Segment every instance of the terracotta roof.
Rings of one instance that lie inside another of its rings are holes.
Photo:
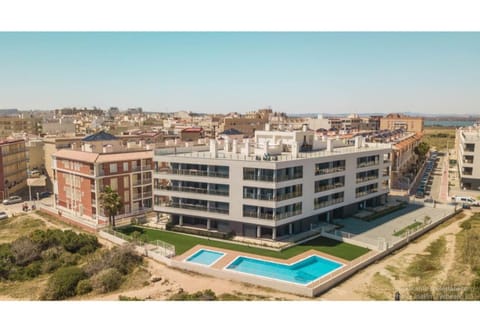
[[[202,132],[203,129],[201,128],[186,128],[181,131],[183,132]]]

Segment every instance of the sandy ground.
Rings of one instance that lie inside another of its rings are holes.
[[[455,234],[461,230],[460,226],[461,222],[469,218],[473,212],[467,211],[465,217],[448,225],[448,226],[435,229],[420,239],[411,243],[393,255],[391,255],[359,272],[341,284],[322,295],[319,299],[324,300],[372,300],[368,295],[368,291],[376,286],[372,282],[372,278],[377,272],[384,276],[389,277],[395,289],[399,291],[403,298],[407,297],[409,281],[404,278],[400,277],[396,279],[391,267],[400,271],[408,265],[416,255],[423,253],[429,244],[443,236],[447,241],[447,250],[443,261],[443,269],[435,278],[437,283],[443,281],[446,277],[447,273],[453,265],[455,261]],[[389,298],[393,299],[393,294],[388,294]]]
[[[470,217],[473,212],[466,210],[465,217],[444,227],[437,228],[420,239],[411,243],[406,247],[376,263],[371,265],[315,300],[370,300],[369,291],[373,289],[382,293],[382,289],[375,289],[374,275],[378,273],[389,278],[395,290],[399,290],[403,298],[408,297],[408,285],[411,280],[407,280],[401,276],[401,272],[397,273],[406,267],[416,255],[422,254],[428,245],[442,236],[447,240],[447,250],[443,262],[443,270],[435,277],[435,281],[439,283],[446,279],[449,270],[454,267],[455,259],[455,234],[461,230],[459,226],[462,221]],[[190,293],[207,289],[211,289],[218,295],[223,293],[252,295],[259,299],[286,300],[312,300],[307,298],[247,284],[210,277],[168,267],[151,259],[146,258],[147,268],[152,277],[160,277],[161,281],[153,282],[141,288],[114,292],[109,294],[83,297],[82,300],[118,300],[119,295],[123,295],[142,299],[165,300],[182,289]],[[393,291],[389,289],[384,291],[386,298],[393,298]],[[0,300],[12,300],[13,298],[0,295]],[[104,245],[111,246],[110,242],[99,239]]]

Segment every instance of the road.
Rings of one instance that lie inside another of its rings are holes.
[[[38,209],[40,204],[45,204],[49,205],[53,203],[53,198],[52,196],[50,197],[41,199],[40,201],[36,201],[30,202],[26,201],[19,203],[6,205],[2,203],[1,205],[0,203],[0,211],[5,211],[8,215],[10,217],[18,214],[24,212],[23,210],[23,206],[25,202],[27,202],[29,206],[29,212],[33,211],[31,209],[32,203],[35,203],[37,209]]]

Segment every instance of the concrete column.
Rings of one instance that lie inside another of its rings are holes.
[[[277,234],[276,228],[272,228],[272,240],[276,240]]]
[[[292,223],[288,225],[289,227],[289,234],[291,235],[293,232],[293,224]]]
[[[179,218],[179,225],[182,226],[183,226],[183,215],[180,215]]]
[[[261,236],[261,226],[257,226],[257,238],[260,238]]]
[[[207,230],[210,230],[211,228],[211,219],[207,219]]]
[[[329,222],[331,221],[331,213],[329,210],[326,214],[326,221]]]

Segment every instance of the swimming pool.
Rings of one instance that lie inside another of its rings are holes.
[[[184,260],[188,262],[209,266],[212,265],[222,257],[225,255],[223,252],[212,251],[212,250],[201,249],[186,259]]]
[[[343,266],[343,264],[314,255],[292,264],[283,264],[275,262],[241,256],[236,258],[232,263],[225,268],[225,269],[284,281],[305,285],[321,277],[326,275]]]

